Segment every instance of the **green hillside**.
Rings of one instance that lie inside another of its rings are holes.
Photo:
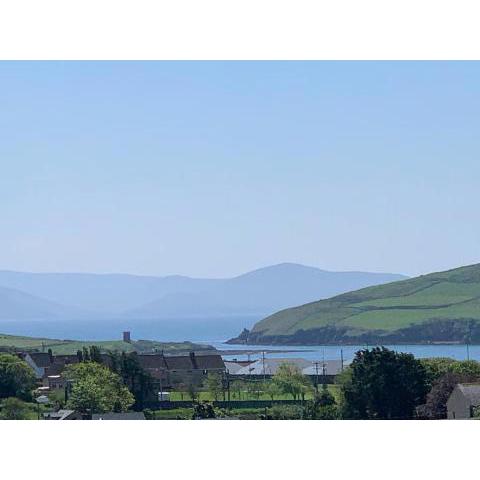
[[[166,353],[182,353],[190,351],[213,350],[212,346],[195,344],[190,342],[162,342],[147,340],[140,340],[129,343],[121,340],[103,341],[87,341],[65,340],[19,336],[0,334],[0,350],[16,350],[39,351],[47,351],[50,347],[54,354],[73,354],[84,347],[88,347],[92,345],[98,346],[102,352],[110,351],[141,352],[163,351]]]
[[[473,341],[480,342],[480,263],[447,271],[425,275],[410,279],[362,289],[297,307],[280,311],[258,322],[250,332],[244,331],[237,339],[233,339],[230,343],[305,344],[375,342],[458,342]]]

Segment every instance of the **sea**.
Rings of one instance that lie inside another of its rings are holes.
[[[95,341],[121,339],[123,330],[130,330],[133,339],[144,339],[162,341],[188,341],[212,345],[223,352],[226,360],[235,358],[239,360],[257,359],[264,355],[268,358],[302,358],[313,361],[344,359],[346,362],[352,359],[357,351],[374,345],[331,345],[301,346],[233,345],[225,343],[227,339],[237,336],[244,327],[249,328],[255,323],[256,319],[249,318],[229,317],[220,319],[177,319],[165,321],[153,320],[130,320],[118,319],[93,321],[49,320],[26,321],[16,320],[0,320],[0,333],[7,334],[48,338]],[[471,359],[480,361],[480,345],[443,344],[439,345],[406,345],[384,345],[388,348],[401,352],[412,353],[416,358],[437,357],[448,357],[460,360]]]

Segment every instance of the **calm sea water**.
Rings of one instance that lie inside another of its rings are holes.
[[[254,350],[259,353],[241,354],[236,353],[232,355],[225,356],[226,359],[259,359],[262,355],[262,351],[267,351],[266,358],[303,358],[313,361],[330,360],[341,359],[343,353],[344,360],[349,360],[353,359],[355,352],[359,350],[367,347],[367,345],[360,345],[338,346],[333,345],[321,346],[259,346],[230,345],[220,342],[211,342],[216,348],[224,350]],[[480,345],[471,345],[467,347],[466,345],[384,345],[388,348],[401,352],[411,353],[417,358],[440,357],[448,357],[460,360],[464,360],[468,358],[480,361]],[[271,353],[273,349],[276,353]]]
[[[233,353],[225,358],[252,359],[260,358],[262,351],[268,350],[267,357],[274,358],[286,358],[301,357],[312,361],[326,359],[340,359],[342,354],[345,360],[351,360],[357,350],[367,347],[366,345],[346,346],[260,346],[229,345],[224,343],[226,339],[236,336],[244,327],[250,328],[258,319],[232,317],[219,319],[200,319],[150,320],[125,320],[119,319],[91,321],[16,321],[0,320],[0,332],[6,334],[78,340],[105,340],[120,339],[123,330],[131,330],[133,339],[147,339],[163,341],[191,341],[210,344],[221,350],[249,350],[255,353],[246,354]],[[385,345],[395,350],[414,354],[417,358],[434,357],[451,357],[459,360],[470,359],[480,360],[480,345],[401,345]]]

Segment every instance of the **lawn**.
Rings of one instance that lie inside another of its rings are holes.
[[[244,401],[265,400],[269,401],[273,399],[266,393],[262,393],[258,396],[253,393],[246,390],[242,390],[239,396],[238,392],[230,391],[230,401]],[[170,400],[173,402],[178,401],[182,401],[182,394],[183,396],[183,401],[189,401],[191,400],[187,392],[172,391],[170,394]],[[214,397],[212,393],[208,391],[201,391],[199,394],[199,401],[214,401]],[[338,401],[339,385],[327,385],[328,389]],[[293,399],[291,395],[282,394],[274,395],[274,400],[291,400]],[[306,401],[313,399],[313,393],[310,393],[305,396]],[[219,400],[223,400],[223,395],[220,395]]]

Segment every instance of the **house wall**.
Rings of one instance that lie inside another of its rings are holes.
[[[469,401],[457,387],[455,387],[447,402],[447,419],[467,419],[471,418],[471,406]]]

